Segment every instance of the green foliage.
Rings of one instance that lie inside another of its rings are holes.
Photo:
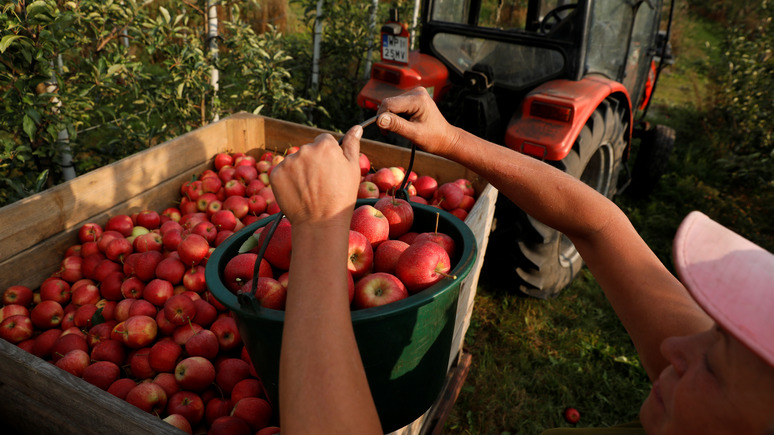
[[[774,31],[772,31],[772,17],[774,17],[774,3],[767,1],[761,1],[753,14],[755,21],[749,17],[734,25],[728,31],[724,47],[724,58],[727,69],[722,71],[721,82],[725,85],[719,99],[719,107],[731,128],[727,131],[728,151],[719,162],[730,174],[732,182],[742,183],[746,186],[753,187],[767,184],[774,187],[774,127],[771,121],[774,117]]]
[[[217,58],[211,53],[206,30],[206,1],[90,0],[70,1],[38,0],[3,4],[0,15],[0,179],[0,206],[37,191],[41,178],[50,186],[62,181],[61,169],[57,163],[62,155],[59,135],[66,131],[77,174],[81,174],[241,110],[299,122],[306,121],[304,110],[314,105],[293,88],[289,67],[290,59],[282,35],[273,30],[259,35],[241,17],[241,10],[258,6],[258,2],[221,2],[220,9],[229,20],[221,19]],[[219,70],[220,79],[218,92],[211,82],[213,66]]]
[[[225,112],[234,112],[240,110],[247,110],[254,113],[299,122],[307,122],[304,110],[313,106],[311,101],[301,97],[292,84],[292,75],[290,70],[292,58],[286,49],[282,34],[273,29],[259,36],[241,17],[240,8],[235,4],[232,8],[232,20],[225,22],[224,46],[227,54],[217,66],[222,69],[222,91],[219,98]]]

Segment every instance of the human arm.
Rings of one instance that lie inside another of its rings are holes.
[[[359,158],[359,144],[362,128],[356,126],[346,134],[341,148],[331,135],[321,135],[311,144],[300,147],[297,153],[289,156],[271,172],[271,184],[280,207],[291,222],[293,243],[280,362],[280,421],[283,433],[382,433],[353,332],[347,290],[347,250],[350,219],[354,208],[360,179]]]
[[[418,88],[404,95],[386,99],[380,108],[379,127],[406,137],[424,150],[450,159],[464,165],[484,178],[529,215],[567,235],[574,244],[599,283],[632,338],[648,375],[654,379],[667,364],[660,351],[661,342],[667,337],[703,331],[709,327],[711,320],[694,302],[683,286],[664,266],[647,246],[620,209],[605,197],[575,178],[541,161],[487,141],[448,124],[424,89]],[[394,114],[409,114],[408,121]]]

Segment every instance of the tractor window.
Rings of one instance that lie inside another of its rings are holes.
[[[495,28],[507,30],[512,29],[524,29],[526,24],[527,10],[527,0],[482,0],[479,18],[479,26]]]
[[[577,0],[480,0],[478,10],[471,10],[477,4],[471,0],[432,0],[431,20],[462,24],[469,24],[479,27],[493,28],[503,30],[514,30],[539,31],[546,34],[546,29],[568,17],[577,5]],[[547,23],[541,23],[544,19]],[[532,3],[533,8],[529,10]]]
[[[460,74],[470,69],[476,64],[483,64],[491,66],[494,71],[494,80],[499,85],[512,88],[522,88],[559,73],[564,69],[564,56],[558,51],[539,47],[518,45],[467,36],[441,33],[436,35],[433,40],[433,45],[439,55],[453,65]]]
[[[621,1],[594,1],[593,5],[588,42],[589,49],[586,61],[587,73],[600,73],[614,80],[619,80],[622,74],[628,47],[623,41],[629,41],[634,12],[631,2]]]
[[[467,17],[469,9],[469,0],[435,0],[433,3],[432,20],[463,24],[467,22]]]

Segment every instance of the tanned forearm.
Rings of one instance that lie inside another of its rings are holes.
[[[293,227],[293,247],[286,307],[280,374],[280,381],[284,393],[280,398],[281,426],[284,433],[316,433],[359,434],[382,433],[361,363],[352,328],[347,288],[346,263],[349,226],[338,224],[324,229],[317,225],[308,224]],[[288,362],[293,361],[293,376],[288,375]]]

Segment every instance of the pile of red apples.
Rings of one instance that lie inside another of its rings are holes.
[[[162,211],[146,210],[130,215],[115,215],[105,223],[89,222],[78,230],[78,241],[67,249],[59,269],[35,290],[17,284],[3,290],[0,314],[0,337],[21,348],[167,422],[189,433],[265,435],[279,433],[273,410],[241,338],[233,314],[213,297],[206,285],[204,270],[208,258],[217,245],[250,223],[279,212],[267,175],[285,156],[266,151],[259,159],[242,153],[220,153],[215,156],[213,169],[208,169],[195,180],[182,184],[180,204]],[[393,198],[405,175],[401,167],[373,170],[366,155],[361,154],[362,181],[358,198],[381,198],[373,206],[358,206],[352,218],[348,267],[350,301],[353,309],[374,307],[402,299],[447,277],[455,250],[452,238],[431,229],[421,234],[410,230],[414,212],[408,202]],[[269,308],[283,309],[289,270],[291,225],[284,218],[276,231],[261,262],[256,295]],[[435,178],[409,173],[407,187],[411,201],[434,205],[464,219],[475,202],[470,181],[462,179],[439,186]],[[234,292],[249,291],[257,254],[247,251],[230,260],[224,272],[226,286]],[[260,229],[252,238],[255,251],[262,241]]]

